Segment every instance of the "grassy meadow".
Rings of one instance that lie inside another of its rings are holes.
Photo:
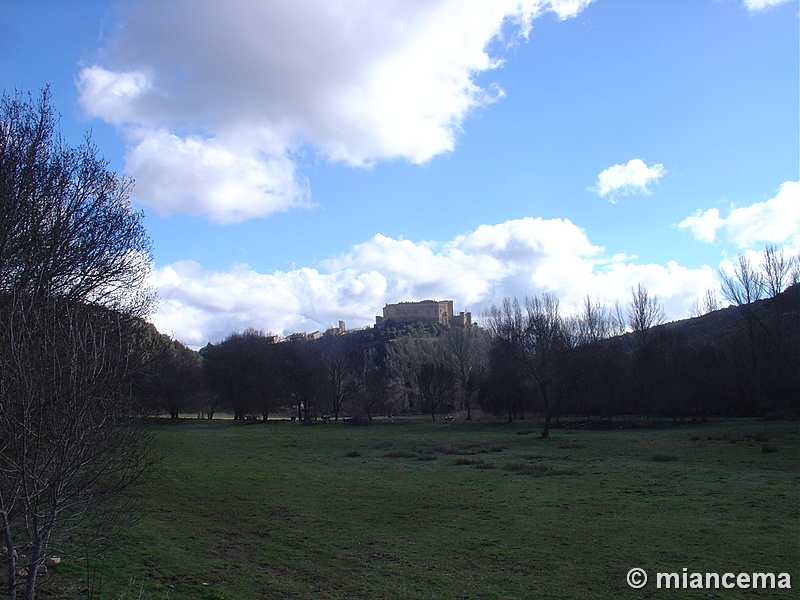
[[[160,477],[139,491],[144,509],[137,526],[126,528],[102,564],[92,563],[87,584],[86,565],[62,548],[63,561],[41,580],[42,597],[86,597],[89,584],[94,597],[158,599],[479,598],[795,598],[800,584],[800,448],[797,423],[746,420],[668,427],[594,431],[555,429],[550,440],[541,440],[533,422],[395,420],[366,427],[335,423],[306,426],[291,421],[240,425],[228,420],[187,420],[156,426],[155,441],[166,457]],[[667,590],[655,588],[655,572],[680,572],[686,566],[690,572],[790,572],[793,590]],[[647,570],[652,582],[637,591],[626,585],[626,573],[634,566]]]

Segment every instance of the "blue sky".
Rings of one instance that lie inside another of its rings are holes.
[[[692,304],[717,285],[715,273],[741,252],[753,257],[769,243],[796,257],[800,248],[798,3],[760,0],[626,1],[621,0],[329,2],[143,0],[62,3],[0,0],[0,87],[7,93],[50,85],[65,137],[76,142],[88,128],[113,169],[135,177],[134,205],[143,210],[154,245],[153,282],[162,298],[152,321],[163,332],[196,347],[249,327],[280,333],[328,328],[342,318],[352,328],[370,324],[386,302],[453,298],[457,308],[479,314],[505,297],[554,292],[567,312],[588,295],[608,304],[627,301],[632,286],[642,283],[664,303],[669,319],[688,317]]]

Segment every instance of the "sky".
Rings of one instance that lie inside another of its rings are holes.
[[[150,319],[160,331],[196,349],[248,328],[283,334],[327,329],[342,320],[352,329],[371,325],[386,303],[446,298],[476,319],[505,298],[555,294],[565,314],[578,309],[586,297],[610,305],[626,302],[640,283],[663,304],[668,320],[685,318],[708,290],[719,290],[717,274],[743,253],[755,263],[768,243],[795,257],[800,253],[800,49],[797,0],[380,0],[150,0],[54,2],[43,0],[0,0],[0,90],[6,94],[50,87],[64,138],[77,145],[88,130],[112,170],[135,179],[132,205],[143,212],[153,247],[151,280],[160,300]]]

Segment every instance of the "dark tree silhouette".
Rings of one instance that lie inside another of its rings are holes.
[[[129,198],[133,182],[108,170],[107,162],[100,157],[90,138],[76,148],[69,147],[57,132],[58,117],[50,102],[49,90],[45,88],[36,102],[18,93],[15,97],[3,96],[0,105],[0,290],[28,297],[54,297],[81,302],[91,302],[141,315],[146,314],[154,298],[146,287],[150,266],[150,241],[143,225],[143,213],[132,211]]]
[[[0,99],[0,369],[0,524],[7,562],[7,597],[16,598],[19,585],[15,560],[17,547],[29,546],[24,572],[24,598],[35,597],[37,576],[54,535],[73,525],[91,525],[105,531],[118,523],[125,490],[142,480],[153,466],[148,437],[131,422],[130,378],[151,355],[149,328],[138,318],[147,314],[153,298],[145,285],[150,269],[149,244],[140,213],[132,211],[128,198],[131,182],[109,171],[89,139],[75,149],[66,145],[57,132],[57,119],[46,88],[36,102],[21,94]]]
[[[549,294],[525,299],[524,310],[516,300],[506,299],[501,307],[492,307],[489,318],[490,328],[498,343],[502,345],[506,357],[517,364],[519,370],[531,379],[541,400],[545,420],[542,430],[542,437],[549,437],[551,421],[556,412],[557,404],[570,369],[565,369],[565,359],[574,342],[568,323],[560,316],[558,298]]]

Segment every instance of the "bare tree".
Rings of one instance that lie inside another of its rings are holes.
[[[747,305],[763,298],[765,287],[764,279],[761,273],[751,265],[745,256],[741,253],[738,257],[733,269],[733,274],[720,269],[719,274],[723,297],[733,305],[740,306]]]
[[[455,373],[443,361],[424,361],[414,371],[416,384],[422,403],[423,410],[431,415],[432,420],[435,420],[435,414],[445,412],[447,406],[451,403],[454,397],[454,385],[456,381]]]
[[[378,411],[386,411],[391,415],[393,411],[392,399],[396,381],[396,373],[388,354],[380,351],[375,346],[366,346],[351,363],[353,370],[353,382],[355,386],[353,393],[349,395],[347,404],[353,408],[358,416],[366,416],[370,422]]]
[[[570,348],[573,339],[569,334],[567,324],[560,314],[558,298],[550,294],[525,299],[524,311],[516,299],[510,300],[506,299],[500,308],[492,307],[489,316],[490,328],[498,343],[504,348],[509,360],[514,361],[519,367],[520,371],[527,374],[534,383],[542,402],[545,419],[541,435],[545,438],[549,437],[550,423],[556,411],[560,388],[563,382],[560,378],[566,375],[563,360]]]
[[[766,328],[763,320],[755,309],[754,303],[764,297],[766,287],[763,275],[759,270],[752,266],[744,254],[739,254],[732,273],[722,270],[718,274],[720,279],[723,297],[737,308],[742,317],[742,323],[747,336],[749,352],[749,366],[751,375],[744,384],[749,388],[748,393],[756,398],[760,408],[764,404],[762,379],[761,374],[761,356],[759,340],[762,332]]]
[[[625,331],[625,322],[619,311],[619,306],[615,311],[610,309],[598,300],[593,301],[587,295],[584,300],[583,308],[577,320],[579,339],[579,344],[589,344],[621,334]]]
[[[402,381],[409,397],[409,405],[416,409],[431,414],[432,419],[455,399],[456,376],[438,339],[430,338],[404,337],[396,341],[391,348],[392,363],[398,378]]]
[[[800,253],[792,258],[792,266],[791,271],[789,275],[789,285],[795,285],[800,283]]]
[[[486,332],[478,326],[470,326],[464,327],[451,326],[441,337],[441,347],[451,369],[456,375],[461,409],[466,411],[466,419],[471,420],[472,403],[478,392],[477,381],[480,377],[481,372],[486,368],[488,343]]]
[[[791,280],[793,265],[793,260],[785,256],[783,249],[778,249],[772,245],[767,245],[764,250],[763,279],[765,291],[768,297],[774,298],[784,291]]]
[[[583,309],[573,320],[574,343],[573,360],[568,364],[576,366],[576,377],[584,387],[579,398],[575,403],[576,412],[586,412],[588,417],[593,408],[601,415],[610,417],[614,414],[619,395],[617,390],[618,372],[620,368],[618,336],[623,334],[627,326],[618,303],[612,309],[597,300],[593,301],[588,295],[584,301]]]
[[[273,344],[263,331],[248,328],[244,332],[231,334],[219,344],[206,346],[202,351],[203,367],[210,392],[217,397],[219,405],[231,408],[236,422],[259,414],[266,423],[271,412],[287,404],[290,380],[296,379],[302,381],[306,378],[305,371],[297,373],[305,365],[294,344]]]
[[[628,325],[632,331],[631,343],[633,351],[634,365],[641,407],[648,415],[651,409],[653,374],[651,368],[654,357],[654,343],[652,331],[657,326],[663,323],[665,316],[663,305],[658,301],[657,296],[651,296],[646,288],[639,283],[636,289],[631,288],[631,298],[627,305]]]
[[[199,355],[176,340],[162,336],[163,349],[154,365],[153,372],[148,382],[149,403],[158,415],[165,409],[169,414],[172,421],[177,420],[181,412],[187,412],[199,408],[199,402],[204,390],[204,382],[201,359]]]
[[[153,339],[140,317],[146,315],[154,296],[146,289],[149,267],[149,244],[140,213],[132,212],[128,198],[131,182],[109,171],[89,139],[77,148],[68,147],[57,133],[57,119],[46,88],[36,103],[20,94],[0,100],[0,383],[0,519],[7,562],[7,594],[13,600],[18,590],[17,548],[28,547],[27,562],[19,572],[25,579],[24,598],[35,598],[36,579],[53,537],[70,526],[91,524],[97,532],[119,523],[118,502],[124,500],[123,492],[143,479],[153,466],[148,440],[130,419],[130,377],[147,358],[147,339]]]
[[[702,300],[694,302],[690,312],[690,317],[698,317],[715,311],[720,308],[719,301],[715,290],[707,289],[702,299]]]
[[[658,300],[657,296],[651,296],[646,288],[639,284],[636,289],[631,288],[631,298],[628,303],[627,308],[628,324],[632,331],[637,332],[646,332],[652,328],[663,323],[665,316],[665,312],[663,306]]]
[[[129,378],[138,360],[131,351],[142,323],[115,312],[89,306],[80,307],[58,300],[34,300],[7,295],[0,316],[0,393],[3,407],[0,418],[0,511],[8,568],[8,598],[16,598],[18,572],[26,579],[24,597],[29,600],[35,596],[36,577],[47,556],[49,543],[55,533],[89,523],[98,531],[111,527],[118,519],[122,492],[141,481],[155,464],[147,432],[137,425],[128,411]],[[18,571],[15,562],[18,548],[28,547],[26,564]]]
[[[753,267],[743,253],[738,256],[732,272],[720,270],[719,275],[724,297],[735,306],[741,316],[740,322],[747,336],[749,355],[748,359],[750,375],[741,382],[740,389],[747,390],[747,394],[755,399],[762,414],[774,400],[769,399],[777,394],[768,392],[776,383],[790,380],[792,368],[786,351],[789,333],[785,327],[785,316],[788,312],[787,299],[782,293],[793,279],[793,260],[786,258],[783,251],[768,245],[764,250],[761,268]],[[770,315],[757,308],[756,302],[769,297],[773,309]]]
[[[357,387],[353,371],[354,357],[340,337],[327,337],[322,340],[322,369],[321,394],[334,416],[334,420],[338,420],[343,407],[350,398],[355,394]]]
[[[36,102],[20,94],[0,99],[0,267],[0,290],[33,297],[55,297],[83,302],[87,301],[144,315],[151,307],[153,295],[147,288],[150,260],[150,242],[143,225],[143,213],[132,211],[129,199],[132,181],[107,170],[107,162],[98,156],[96,148],[89,138],[75,149],[67,145],[57,132],[58,117],[51,105],[49,89],[45,88]]]

